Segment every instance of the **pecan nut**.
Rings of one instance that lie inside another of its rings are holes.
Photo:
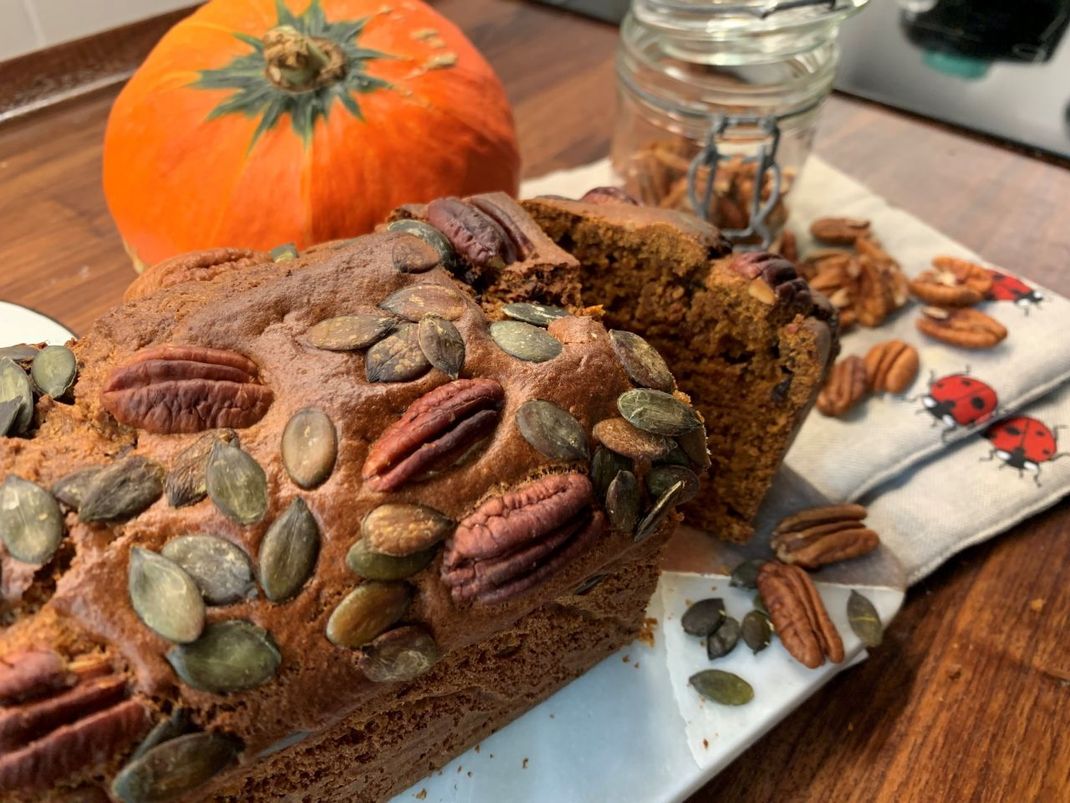
[[[852,245],[860,238],[868,236],[870,231],[870,221],[862,219],[856,219],[844,217],[825,217],[816,219],[811,223],[810,233],[816,239],[827,244]]]
[[[968,261],[950,257],[936,257],[933,261],[934,269],[924,271],[910,281],[910,292],[923,303],[943,307],[962,307],[973,306],[984,299],[992,287],[992,277],[986,269]]]
[[[9,654],[0,658],[0,704],[6,705],[41,696],[69,686],[74,680],[64,660],[57,652],[45,649],[32,649]]]
[[[209,281],[225,273],[267,261],[267,255],[253,250],[234,248],[217,248],[182,254],[162,261],[148,268],[129,285],[123,295],[123,300],[127,302],[147,297],[160,289],[181,283],[195,281]]]
[[[584,550],[604,529],[604,514],[593,510],[593,490],[588,477],[578,474],[556,474],[542,477],[506,494],[490,498],[460,522],[446,544],[441,575],[456,602],[476,601],[489,604],[503,601],[539,584]]]
[[[259,382],[257,365],[237,352],[202,347],[165,345],[141,350],[112,373],[102,391],[101,400],[103,407],[122,423],[159,434],[191,433],[222,427],[241,428],[250,426],[264,416],[273,401],[272,391]]]
[[[819,593],[807,573],[797,566],[771,561],[763,564],[758,573],[757,582],[758,589],[778,635],[785,648],[798,661],[809,668],[817,668],[824,663],[826,657],[836,663],[843,662],[845,655],[842,639],[829,617]]]
[[[480,279],[489,271],[496,271],[515,261],[517,256],[515,246],[497,222],[482,211],[456,197],[448,197],[434,200],[427,205],[426,214],[428,222],[443,233],[456,251],[471,267],[474,272],[469,278],[475,281]]]
[[[729,264],[729,269],[749,280],[748,293],[768,305],[779,304],[791,312],[807,313],[812,309],[813,303],[809,285],[799,274],[794,264],[783,257],[769,252],[743,252],[736,255]]]
[[[0,750],[7,751],[15,749],[36,739],[63,725],[120,702],[127,697],[126,682],[121,678],[112,676],[81,683],[59,695],[16,707],[0,710]]]
[[[630,194],[621,188],[613,186],[600,186],[589,190],[579,199],[584,202],[594,204],[622,204],[640,206],[640,202]]]
[[[808,509],[785,518],[776,527],[770,543],[777,556],[782,562],[810,569],[864,555],[879,547],[879,536],[862,523],[867,513],[863,506],[855,504],[842,504]]]
[[[816,406],[821,414],[831,417],[838,417],[844,415],[869,394],[869,384],[864,360],[857,356],[848,356],[838,361],[829,373],[825,383],[816,400]]]
[[[370,448],[361,475],[371,490],[385,492],[394,491],[411,481],[418,481],[447,468],[463,459],[475,445],[488,436],[497,426],[505,391],[497,381],[482,378],[454,380],[429,392],[412,402],[398,421],[388,426]]]
[[[534,251],[534,246],[524,229],[522,222],[529,217],[519,205],[504,193],[492,193],[470,197],[468,203],[488,216],[505,232],[515,251],[514,261],[527,259]]]
[[[891,340],[875,344],[867,353],[864,362],[869,387],[875,392],[903,393],[913,384],[919,369],[919,356],[916,348],[900,340]]]
[[[947,309],[936,307],[927,307],[922,310],[922,316],[917,319],[916,326],[923,334],[950,345],[970,349],[985,349],[994,347],[1005,339],[1008,333],[1006,328],[992,317],[973,308]]]

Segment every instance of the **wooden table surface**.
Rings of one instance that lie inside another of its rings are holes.
[[[881,647],[867,661],[837,677],[695,796],[694,801],[960,801],[1070,801],[1070,507],[1064,503],[986,544],[968,550],[912,590]],[[834,96],[825,110],[815,150],[826,160],[996,263],[1070,295],[1070,170],[868,104]],[[105,91],[0,127],[0,298],[34,307],[80,331],[118,299],[132,273],[105,207],[100,187],[100,142],[113,91]],[[464,28],[497,68],[514,104],[528,177],[603,157],[613,124],[615,28],[541,6],[506,0],[449,0],[436,5]]]

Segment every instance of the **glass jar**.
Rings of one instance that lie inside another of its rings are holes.
[[[769,247],[787,220],[790,189],[809,153],[822,102],[830,93],[838,55],[836,36],[840,23],[863,7],[869,0],[635,0],[622,25],[617,61],[618,114],[610,157],[619,181],[644,203],[692,211],[710,220],[737,244]]]

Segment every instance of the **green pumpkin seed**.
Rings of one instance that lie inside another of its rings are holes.
[[[199,788],[236,761],[243,747],[236,738],[216,733],[192,733],[169,740],[152,748],[143,755],[130,760],[115,778],[111,787],[112,794],[122,803],[160,803],[181,797]]]
[[[39,350],[37,346],[26,344],[19,344],[0,348],[0,359],[9,359],[17,363],[25,363],[29,364],[36,355]]]
[[[497,345],[504,351],[514,357],[531,362],[542,362],[552,359],[562,352],[562,344],[543,329],[521,321],[498,321],[490,324],[490,335]]]
[[[653,434],[637,428],[622,417],[612,417],[598,422],[593,429],[594,438],[614,452],[634,460],[656,461],[667,456],[675,446],[675,442],[670,438]]]
[[[220,537],[209,535],[196,534],[183,536],[171,540],[161,549],[161,554],[184,570],[194,580],[207,605],[228,605],[256,595],[250,562],[244,551],[234,544]]]
[[[536,326],[545,327],[557,319],[569,315],[566,310],[561,307],[525,302],[507,304],[502,307],[503,314],[512,319],[528,323]]]
[[[879,646],[883,638],[883,626],[876,608],[870,600],[856,591],[852,590],[847,603],[848,620],[852,630],[859,638],[866,647],[873,648]]]
[[[735,647],[739,640],[741,631],[740,623],[732,617],[726,617],[722,624],[718,627],[716,631],[708,636],[706,641],[708,658],[712,660],[722,657],[730,653]]]
[[[284,430],[281,443],[281,451],[283,463],[292,480],[302,489],[312,489],[325,482],[333,470],[337,456],[337,434],[333,422],[325,412],[317,408],[303,408],[291,417]]]
[[[206,486],[208,494],[218,509],[231,519],[241,524],[248,525],[259,521],[266,515],[268,504],[266,474],[254,458],[236,446],[218,442],[213,445],[206,467]]]
[[[145,625],[164,638],[177,643],[193,642],[202,634],[205,622],[205,606],[199,589],[190,575],[174,562],[163,556],[135,546],[130,553],[128,576],[128,591],[133,608]]]
[[[370,642],[401,619],[408,610],[412,594],[411,587],[404,583],[367,581],[358,586],[343,599],[331,614],[326,629],[326,635],[331,642],[339,646],[353,648],[360,647]]]
[[[772,627],[768,616],[756,609],[748,612],[745,616],[741,626],[742,636],[746,644],[755,654],[765,649],[770,643],[772,636]]]
[[[701,426],[701,420],[693,409],[670,394],[655,390],[641,388],[627,391],[618,397],[617,406],[624,418],[635,427],[654,434],[675,437]]]
[[[74,384],[77,374],[77,361],[73,352],[65,346],[47,346],[36,354],[31,364],[30,375],[41,394],[57,399],[64,397]]]
[[[320,546],[320,533],[318,524],[304,501],[296,497],[286,511],[273,522],[264,537],[259,550],[259,565],[260,581],[267,598],[274,602],[281,602],[294,596],[299,592],[314,570]]]
[[[370,348],[365,357],[365,372],[368,382],[401,382],[410,381],[424,375],[432,367],[420,347],[418,329],[415,324],[404,324],[397,327],[396,331]]]
[[[277,246],[269,251],[269,255],[273,261],[277,263],[282,262],[291,261],[298,258],[298,250],[295,244],[291,242]]]
[[[305,340],[311,345],[322,350],[337,351],[351,351],[365,349],[380,341],[394,330],[398,323],[397,319],[391,316],[363,314],[334,317],[320,322],[309,328],[305,334]]]
[[[73,510],[78,510],[89,492],[93,479],[103,470],[99,467],[90,467],[76,471],[61,478],[51,488],[52,495],[62,504]]]
[[[178,708],[168,717],[158,722],[138,746],[130,758],[130,762],[135,761],[157,746],[187,733],[191,730],[189,711],[183,708]]]
[[[559,406],[545,400],[531,399],[521,405],[516,414],[517,425],[522,435],[537,451],[554,460],[587,460],[589,456],[589,448],[587,436],[582,426],[576,418]]]
[[[640,493],[638,481],[630,470],[619,471],[607,490],[605,505],[610,524],[614,530],[630,535],[634,533],[638,521],[640,502]]]
[[[709,470],[712,464],[708,446],[706,430],[704,426],[700,426],[676,437],[676,441],[696,471],[701,474]]]
[[[739,676],[732,673],[719,670],[710,669],[698,673],[690,677],[689,682],[696,690],[703,697],[719,704],[736,706],[745,704],[751,701],[754,696],[753,687]]]
[[[18,560],[29,564],[40,565],[47,563],[58,548],[64,532],[63,517],[56,501],[49,492],[30,481],[11,475],[0,487],[0,537],[11,556]]]
[[[391,257],[394,268],[402,273],[414,274],[427,272],[437,266],[441,261],[439,253],[433,246],[418,237],[408,236],[397,239],[392,248]]]
[[[242,620],[227,620],[208,625],[197,641],[172,648],[165,657],[183,682],[196,689],[219,694],[247,690],[262,685],[274,677],[281,662],[282,656],[270,634],[265,630],[250,622]]]
[[[373,550],[365,538],[360,538],[349,550],[346,557],[346,565],[357,575],[367,580],[387,581],[404,579],[414,575],[428,566],[434,558],[437,550],[432,548],[399,557],[390,556]]]
[[[0,402],[0,437],[6,437],[9,433],[14,436],[14,425],[19,416],[22,405],[20,400],[9,399]]]
[[[604,447],[600,446],[595,450],[591,470],[591,477],[597,498],[604,500],[610,484],[620,471],[632,469],[632,462]]]
[[[740,563],[732,570],[731,574],[730,585],[734,587],[741,588],[753,589],[757,587],[757,576],[761,567],[766,561],[763,559],[751,559]]]
[[[433,315],[423,317],[418,326],[418,340],[421,350],[431,366],[443,372],[452,379],[457,379],[465,361],[465,343],[459,331],[453,323],[443,318]]]
[[[646,479],[648,489],[654,498],[659,498],[671,487],[678,482],[682,482],[683,486],[676,504],[684,504],[692,500],[698,495],[700,487],[700,481],[698,476],[686,467],[674,465],[660,465],[652,468]]]
[[[165,479],[164,488],[170,505],[177,508],[197,503],[207,497],[206,474],[207,461],[216,442],[240,446],[239,440],[235,431],[231,429],[219,429],[204,434],[178,454],[173,467]]]
[[[671,393],[675,386],[674,378],[667,364],[658,351],[643,338],[631,332],[619,330],[611,330],[609,334],[612,347],[631,381],[638,386]]]
[[[432,314],[437,315],[449,320],[457,320],[463,315],[467,308],[464,297],[457,291],[447,286],[436,284],[417,284],[397,290],[381,303],[380,307],[410,321],[419,322],[425,315]]]
[[[685,612],[681,619],[681,625],[687,634],[700,637],[706,637],[715,632],[722,625],[726,618],[726,611],[723,599],[719,598],[708,598],[692,604]]]
[[[407,626],[388,631],[366,646],[358,662],[358,666],[368,679],[374,682],[405,682],[413,680],[428,671],[440,658],[441,654],[432,636],[421,627]]]
[[[684,485],[683,481],[678,481],[662,494],[638,525],[636,532],[635,541],[640,542],[651,536],[658,530],[675,508],[684,490]]]
[[[456,254],[451,244],[444,234],[429,224],[422,221],[405,219],[391,222],[386,228],[391,231],[399,231],[419,238],[430,245],[435,249],[444,265],[450,267],[456,263]]]
[[[84,522],[107,522],[129,520],[149,508],[163,493],[164,470],[160,465],[140,456],[133,456],[102,469],[89,481],[84,498],[78,510],[79,519]]]
[[[412,504],[386,503],[370,511],[363,520],[361,526],[362,542],[366,542],[368,549],[386,556],[403,557],[427,550],[442,541],[453,531],[455,524],[452,520],[430,507]]]
[[[15,401],[18,405],[18,411],[13,424],[8,426],[7,434],[16,435],[24,433],[32,424],[34,409],[33,391],[30,379],[26,372],[17,364],[9,358],[0,358],[0,401]]]

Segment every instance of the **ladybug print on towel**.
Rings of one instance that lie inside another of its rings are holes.
[[[993,447],[988,457],[982,460],[992,460],[998,457],[1002,462],[1001,468],[1007,466],[1018,470],[1020,477],[1026,472],[1032,473],[1036,484],[1040,485],[1041,464],[1059,459],[1068,453],[1057,453],[1057,432],[1061,427],[1050,428],[1038,419],[1024,416],[1016,416],[995,423],[984,431],[983,436],[991,442]]]
[[[936,420],[944,425],[944,436],[958,428],[983,423],[994,415],[998,406],[998,395],[988,384],[965,373],[960,373],[930,380],[929,392],[921,397],[923,411],[929,412]]]
[[[987,295],[987,300],[998,301],[1011,301],[1024,310],[1027,314],[1031,306],[1038,306],[1044,299],[1044,295],[1018,278],[994,269],[987,269],[992,278],[992,285]]]

